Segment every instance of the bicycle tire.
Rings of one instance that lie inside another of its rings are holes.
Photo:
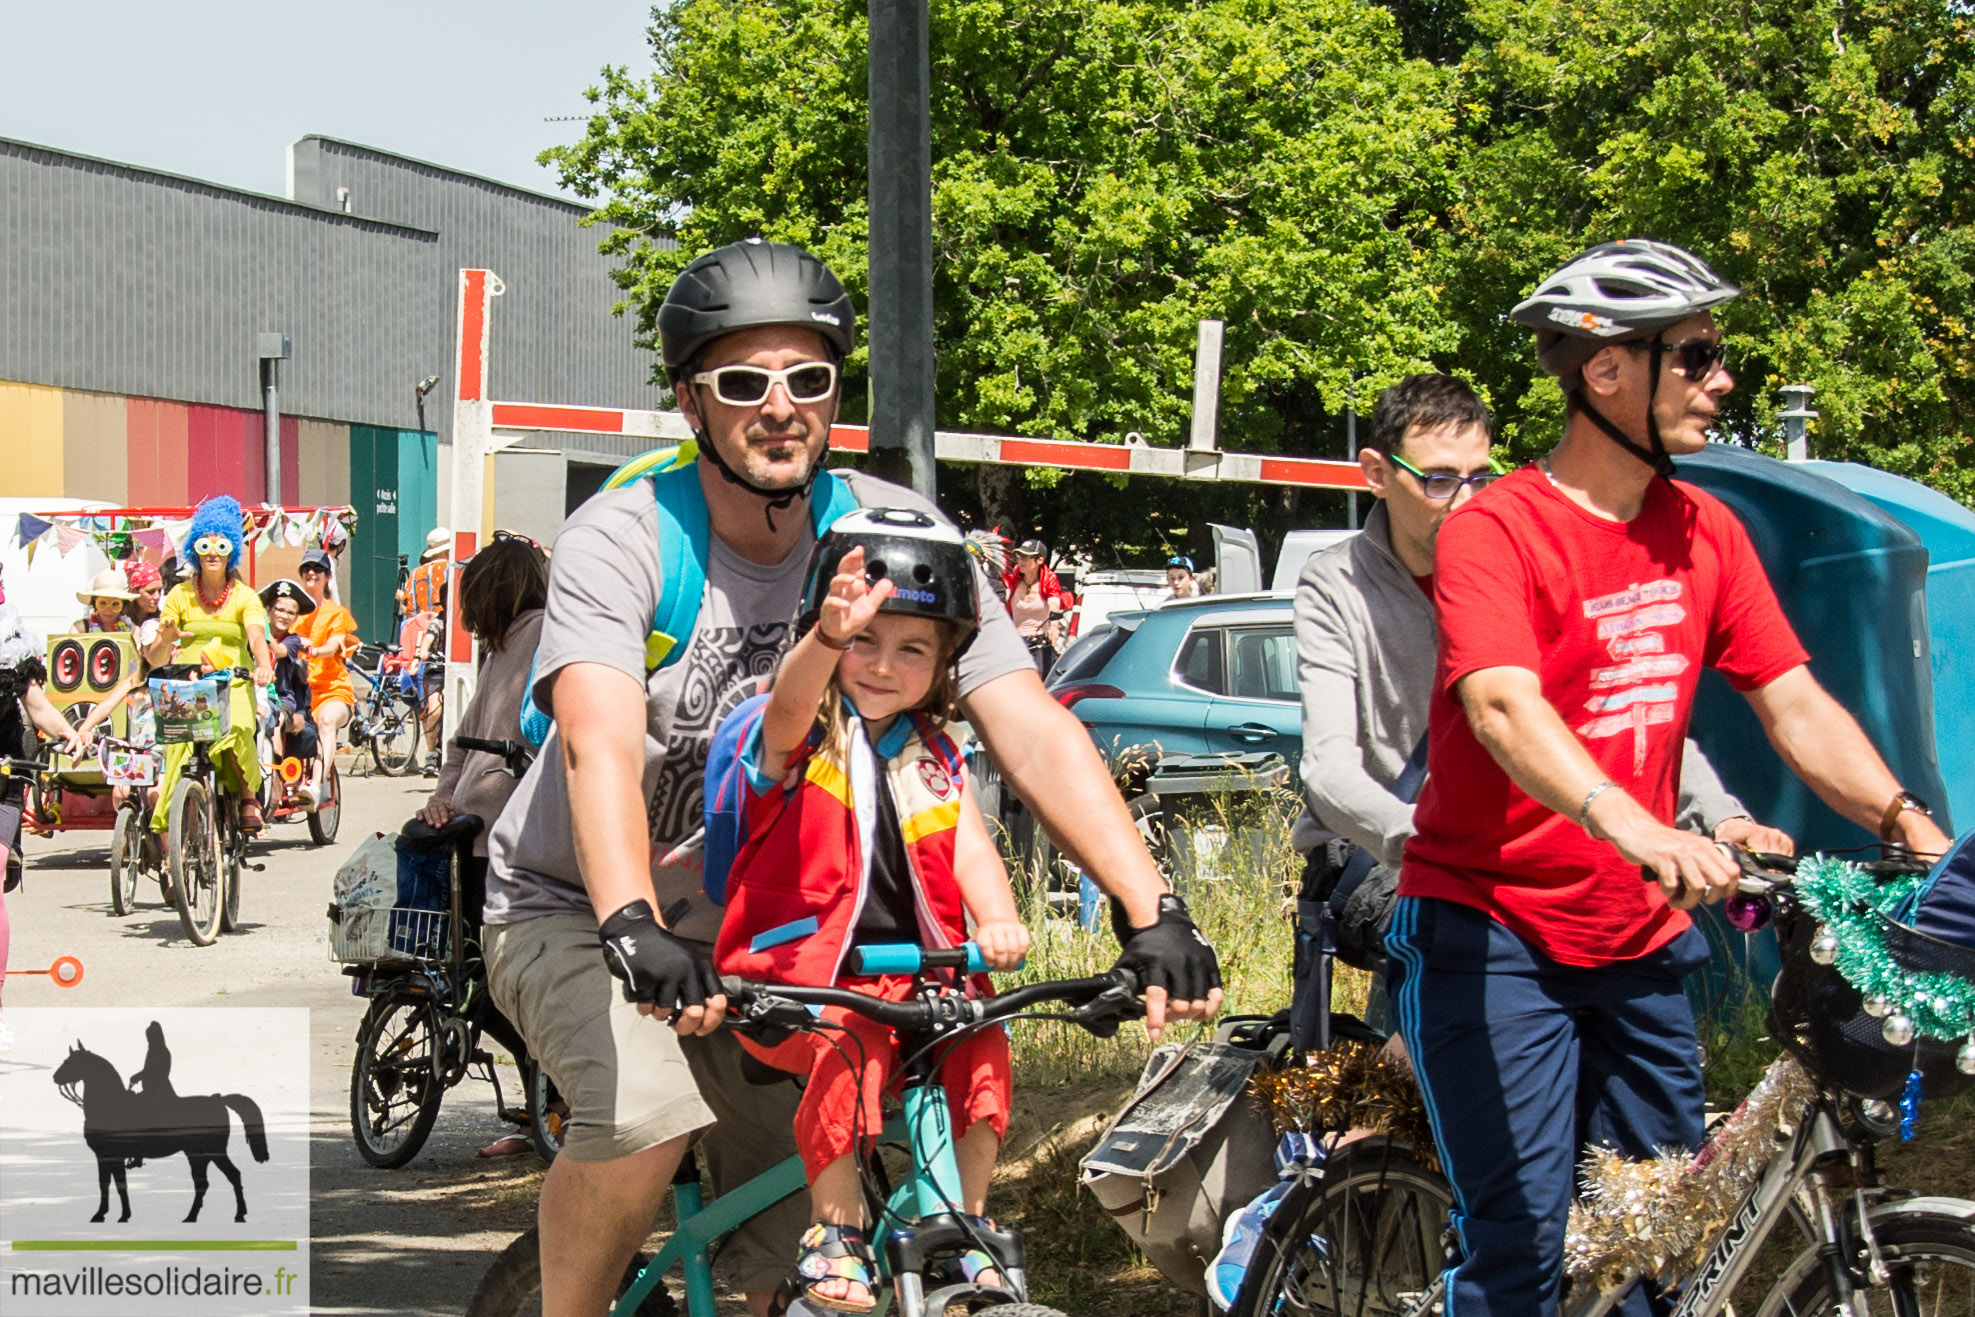
[[[239,830],[237,800],[220,802],[219,850],[222,860],[222,876],[223,884],[220,917],[220,931],[234,932],[240,925],[240,899],[245,869],[246,838]]]
[[[118,812],[112,839],[111,864],[111,896],[114,913],[119,917],[128,915],[136,909],[136,893],[141,865],[143,840],[141,811],[134,805],[127,803]]]
[[[333,758],[326,768],[323,779],[325,801],[317,805],[306,817],[311,841],[318,846],[330,845],[335,841],[340,825],[341,798],[340,782]]]
[[[540,1312],[541,1267],[539,1233],[532,1227],[509,1245],[484,1274],[467,1308],[466,1317],[533,1317]],[[678,1317],[680,1307],[663,1284],[654,1288],[639,1305],[635,1317]],[[629,1288],[650,1260],[642,1251],[630,1262],[616,1290],[619,1295]]]
[[[393,692],[382,703],[370,729],[370,747],[373,763],[380,774],[396,777],[408,774],[417,762],[417,749],[422,731],[416,707],[401,694]]]
[[[210,945],[217,937],[220,914],[222,881],[218,843],[211,812],[209,788],[203,782],[182,780],[176,786],[168,812],[169,858],[174,900],[184,932],[195,945]]]
[[[552,1109],[560,1103],[560,1095],[546,1071],[531,1057],[524,1061],[523,1072],[526,1108],[529,1120],[528,1133],[531,1144],[544,1164],[552,1164],[562,1145],[564,1117]]]
[[[1392,1317],[1409,1312],[1445,1267],[1443,1236],[1453,1201],[1445,1177],[1427,1169],[1406,1145],[1382,1136],[1349,1143],[1332,1154],[1320,1177],[1292,1190],[1267,1224],[1229,1317],[1300,1317],[1304,1314],[1345,1317]]]
[[[1867,1311],[1910,1317],[1943,1317],[1975,1311],[1975,1210],[1962,1214],[1905,1210],[1874,1221],[1874,1233],[1890,1275],[1887,1285],[1855,1290],[1855,1298],[1864,1298]],[[1757,1317],[1809,1317],[1838,1311],[1823,1257],[1814,1245],[1800,1254],[1769,1293]]]
[[[373,999],[358,1030],[350,1100],[351,1131],[359,1152],[370,1165],[393,1170],[408,1163],[421,1149],[435,1123],[445,1088],[441,1070],[442,1031],[429,998],[403,988],[394,988]]]

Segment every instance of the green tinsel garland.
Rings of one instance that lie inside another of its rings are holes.
[[[1909,1016],[1918,1034],[1941,1041],[1953,1041],[1975,1033],[1975,982],[1949,972],[1919,973],[1904,968],[1893,959],[1886,946],[1885,925],[1880,916],[1919,890],[1925,875],[1904,875],[1884,881],[1844,861],[1821,855],[1804,860],[1798,867],[1793,891],[1802,907],[1837,938],[1835,966],[1847,982],[1868,998],[1879,997],[1890,1003],[1891,1012]]]

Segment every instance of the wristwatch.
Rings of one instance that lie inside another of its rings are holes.
[[[1894,795],[1883,812],[1879,831],[1880,841],[1890,843],[1893,839],[1893,829],[1900,815],[1909,810],[1932,818],[1931,808],[1923,801],[1909,792],[1902,790]]]

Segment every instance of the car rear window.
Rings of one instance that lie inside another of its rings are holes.
[[[1220,628],[1208,627],[1192,631],[1183,643],[1175,662],[1174,673],[1187,685],[1215,694],[1224,693],[1222,649],[1222,632]]]
[[[1131,633],[1112,624],[1104,624],[1075,641],[1062,655],[1052,670],[1049,683],[1052,687],[1061,682],[1089,678],[1099,673],[1122,646]]]

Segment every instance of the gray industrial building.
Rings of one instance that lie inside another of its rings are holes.
[[[354,504],[360,516],[357,592],[374,598],[398,552],[414,549],[437,519],[451,426],[459,268],[491,268],[506,285],[490,326],[491,387],[495,398],[619,407],[658,406],[651,353],[634,345],[634,323],[611,310],[620,295],[582,205],[372,148],[312,135],[289,148],[287,197],[276,197],[0,137],[0,496],[92,498],[127,506],[184,504],[221,491],[258,503],[266,497],[260,355],[267,334],[286,334],[292,355],[279,366],[282,502]],[[545,436],[532,441],[578,463],[613,464],[625,455],[611,439]],[[577,470],[565,498],[593,489],[597,470]],[[530,468],[533,500],[543,503],[539,462]],[[438,376],[419,414],[418,383]]]

